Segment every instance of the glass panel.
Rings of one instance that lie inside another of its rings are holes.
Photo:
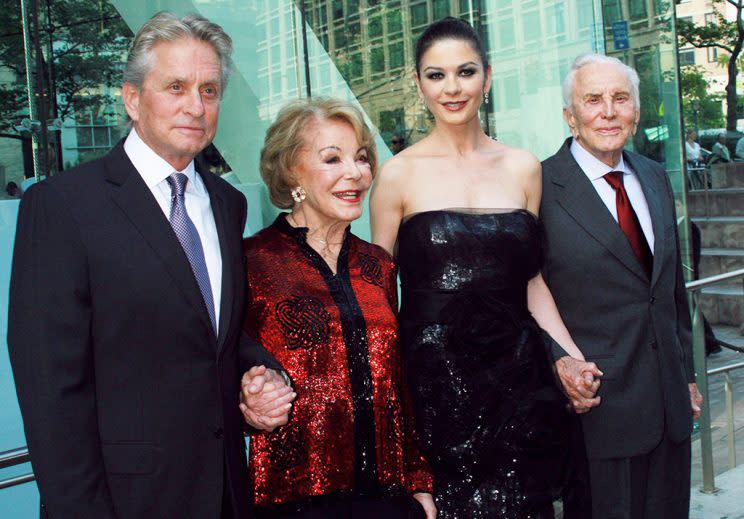
[[[557,151],[569,133],[561,115],[562,111],[561,83],[568,66],[578,54],[598,50],[593,41],[595,19],[592,0],[579,0],[522,2],[515,0],[493,0],[486,3],[489,17],[484,29],[487,38],[489,59],[493,69],[492,103],[487,106],[484,124],[492,134],[502,141],[516,146],[527,147],[542,160]],[[565,39],[558,45],[555,31],[542,28],[541,13],[544,13],[546,22],[557,28],[563,24]]]
[[[647,11],[646,0],[630,0],[630,16],[632,20],[639,20],[647,16]]]
[[[531,43],[538,40],[542,33],[540,17],[540,13],[537,11],[532,11],[530,12],[525,12],[522,16],[523,37],[525,42]]]
[[[380,72],[384,71],[385,66],[384,59],[384,47],[376,47],[371,49],[370,56],[370,65],[372,73]]]
[[[413,27],[424,25],[428,23],[427,7],[426,3],[421,3],[416,5],[412,5],[410,9],[411,17],[411,23]]]
[[[433,0],[432,4],[433,12],[433,19],[436,20],[443,18],[450,15],[450,0]]]
[[[604,15],[605,27],[610,27],[613,22],[623,19],[621,4],[621,0],[606,0],[602,2],[603,4],[603,9]]]
[[[399,41],[390,45],[388,48],[389,56],[389,63],[391,69],[399,68],[404,66],[404,49],[403,42]]]
[[[387,30],[389,35],[402,31],[402,15],[400,10],[392,10],[387,13],[386,17],[387,21]]]
[[[382,36],[383,32],[382,21],[382,16],[376,16],[370,18],[368,22],[368,34],[370,38],[374,38]]]

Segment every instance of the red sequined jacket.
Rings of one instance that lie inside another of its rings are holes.
[[[250,466],[257,506],[262,506],[299,501],[336,492],[357,492],[390,494],[419,491],[432,492],[432,474],[417,446],[410,403],[404,388],[396,320],[397,306],[395,263],[385,251],[354,236],[347,229],[334,275],[323,259],[305,241],[307,229],[291,227],[281,214],[273,224],[244,242],[248,291],[245,329],[251,336],[261,341],[284,367],[291,379],[297,395],[288,424],[272,432],[252,434],[250,446]]]

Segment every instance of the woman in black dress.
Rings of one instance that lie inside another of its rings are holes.
[[[469,24],[449,17],[430,26],[417,43],[415,78],[421,100],[435,117],[435,129],[426,137],[388,161],[377,178],[371,201],[373,241],[392,253],[396,245],[402,286],[400,325],[405,362],[419,430],[424,440],[425,453],[434,471],[435,498],[440,518],[553,518],[553,501],[563,497],[565,518],[589,516],[580,427],[555,376],[543,328],[573,357],[584,359],[562,322],[549,291],[539,272],[542,264],[541,225],[537,217],[541,192],[540,162],[529,152],[493,141],[481,129],[477,111],[490,90],[491,70],[481,45]],[[589,391],[596,390],[597,371],[585,374]]]

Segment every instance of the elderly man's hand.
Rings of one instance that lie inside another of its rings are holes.
[[[289,412],[292,406],[291,402],[295,399],[296,395],[278,372],[261,366],[257,366],[244,373],[241,381],[240,408],[247,423],[258,430],[273,431],[276,427],[287,424],[289,417]]]
[[[699,418],[701,411],[701,406],[703,402],[703,397],[699,391],[696,382],[688,384],[690,393],[692,414],[695,420]]]
[[[595,395],[600,385],[599,377],[603,374],[593,362],[588,362],[573,358],[569,356],[564,356],[555,362],[556,371],[576,413],[587,413],[591,408],[599,405],[602,399]]]

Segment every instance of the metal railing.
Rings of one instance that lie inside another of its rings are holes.
[[[703,478],[703,493],[716,493],[714,469],[708,377],[723,374],[725,378],[724,383],[726,395],[726,404],[729,464],[730,468],[736,467],[734,414],[733,403],[733,388],[730,374],[733,370],[744,368],[744,362],[737,363],[713,369],[707,370],[703,316],[698,299],[701,290],[709,286],[736,279],[744,278],[744,268],[687,283],[686,287],[692,299],[693,318],[692,323],[694,364],[695,364],[697,385],[703,397],[703,403],[700,416],[698,420],[701,445],[701,451]]]
[[[710,217],[710,192],[711,187],[709,187],[711,177],[709,168],[704,166],[700,167],[690,167],[688,164],[687,169],[691,189],[697,191],[704,191],[704,200],[705,216]]]
[[[18,465],[29,462],[30,460],[28,449],[25,447],[21,447],[16,449],[0,452],[0,469]],[[0,490],[32,481],[35,479],[33,472],[21,475],[0,480]]]

